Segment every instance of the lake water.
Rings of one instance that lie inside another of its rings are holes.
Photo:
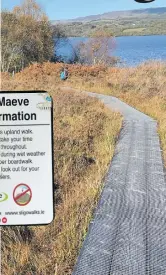
[[[131,36],[117,37],[116,40],[116,46],[115,48],[111,54],[115,56],[119,57],[122,62],[123,63],[119,66],[135,66],[143,62],[150,60],[159,60],[166,61],[166,35],[156,35],[152,36]],[[88,38],[80,38],[76,37],[78,38],[68,38],[64,44],[63,38],[60,42],[59,48],[57,52],[57,54],[63,56],[67,62],[69,57],[70,58],[72,57],[74,49],[80,42],[84,42],[88,40]]]

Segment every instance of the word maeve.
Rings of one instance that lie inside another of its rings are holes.
[[[0,92],[0,226],[9,225],[43,225],[51,223],[54,217],[53,188],[53,116],[52,99],[47,92],[32,92]]]

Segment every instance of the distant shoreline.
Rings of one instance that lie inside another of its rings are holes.
[[[139,35],[140,34],[136,35],[122,35],[118,36],[118,34],[116,37],[116,35],[112,37],[120,38],[121,37],[139,37],[143,36],[141,37],[146,36],[166,36],[166,34],[143,34]],[[90,36],[70,36],[68,37],[64,37],[66,38],[70,38],[68,39],[73,38],[93,38]],[[62,38],[63,40],[63,37]]]
[[[127,35],[115,36],[113,36],[118,38],[119,37],[139,37],[143,36],[141,37],[146,36],[166,36],[166,34],[142,34],[140,35]]]
[[[88,37],[92,37],[95,32],[104,30],[116,37],[125,36],[138,36],[161,35],[166,35],[166,8],[161,8],[159,9],[145,9],[141,11],[139,9],[138,11],[118,12],[118,17],[112,17],[112,13],[108,13],[101,17],[101,15],[95,16],[86,17],[83,19],[79,21],[71,22],[70,21],[62,22],[62,21],[56,24],[52,22],[53,29],[57,25],[62,31],[64,35],[72,37],[81,37],[85,36]],[[85,18],[87,18],[86,22]]]

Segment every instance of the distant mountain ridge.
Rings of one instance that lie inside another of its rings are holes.
[[[157,15],[161,15],[166,14],[166,7],[160,7],[158,8],[150,8],[133,10],[121,11],[114,11],[96,15],[92,15],[84,17],[79,17],[74,19],[64,20],[52,20],[51,22],[53,25],[58,23],[62,23],[62,24],[66,23],[77,22],[87,22],[99,20],[115,19],[119,18],[132,17],[141,17]]]

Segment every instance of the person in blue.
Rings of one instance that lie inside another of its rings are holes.
[[[60,76],[61,80],[66,80],[68,77],[68,69],[67,68],[63,68],[60,73]]]

